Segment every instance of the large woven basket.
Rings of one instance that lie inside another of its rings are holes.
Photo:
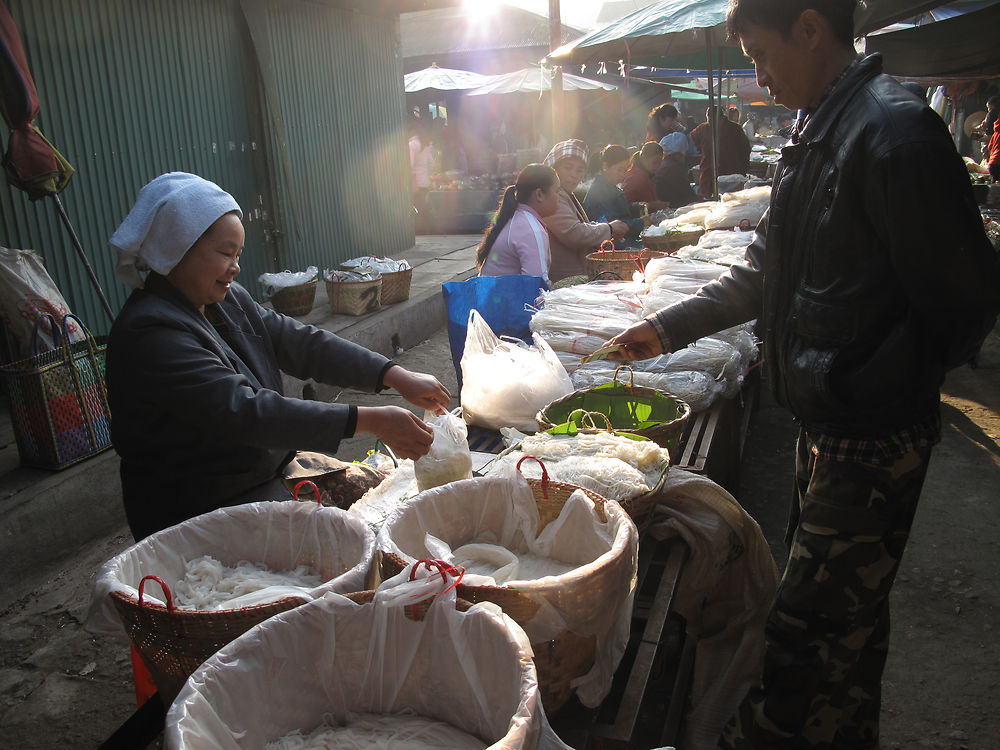
[[[602,611],[627,592],[618,589],[624,573],[635,562],[623,554],[611,558],[598,565],[582,580],[565,580],[565,576],[553,577],[543,596],[536,592],[523,592],[507,586],[474,586],[459,584],[456,589],[458,597],[473,603],[487,601],[498,605],[510,617],[523,627],[537,615],[541,607],[555,606],[562,611],[568,608],[575,610]],[[545,711],[550,714],[564,705],[573,693],[572,681],[590,672],[595,662],[597,638],[563,630],[549,641],[531,643]],[[538,532],[558,517],[563,505],[575,491],[582,491],[594,504],[600,519],[606,522],[608,501],[597,493],[571,484],[552,481],[542,465],[542,479],[528,479],[540,516]],[[382,578],[388,578],[398,573],[408,564],[396,554],[381,549],[379,553]]]
[[[583,428],[583,419],[588,415],[596,413],[604,417],[610,429],[641,435],[668,449],[672,455],[679,455],[683,437],[692,410],[686,402],[670,394],[643,386],[634,386],[629,368],[630,382],[626,384],[617,380],[622,367],[615,371],[612,382],[576,391],[552,402],[538,412],[535,418],[541,430],[548,430],[558,425],[573,421]]]
[[[395,304],[409,299],[413,268],[409,268],[395,272],[382,272],[381,303],[384,305]]]
[[[667,253],[652,251],[645,248],[639,251],[631,250],[603,250],[592,253],[588,253],[585,257],[585,265],[587,273],[592,279],[602,274],[610,273],[625,281],[630,281],[635,271],[643,273],[647,262],[651,259],[657,257],[664,257]],[[608,246],[602,244],[602,248]]]
[[[644,235],[640,238],[644,247],[654,251],[659,251],[665,254],[669,254],[674,252],[682,247],[697,243],[701,236],[705,233],[705,229],[699,229],[683,232],[673,232],[663,235],[648,236]]]
[[[202,611],[177,608],[165,579],[177,580],[183,576],[184,561],[208,554],[228,565],[244,559],[264,563],[276,571],[305,564],[317,569],[323,582],[320,590],[356,591],[370,580],[375,540],[364,522],[339,509],[289,501],[256,503],[220,509],[151,535],[107,563],[100,576],[105,581],[114,578],[115,586],[110,592],[110,599],[127,636],[150,672],[166,705],[173,700],[189,675],[208,657],[256,624],[304,603],[309,597],[288,596],[269,603],[226,610]],[[154,588],[145,592],[149,580],[159,583],[165,605],[148,601],[150,594],[159,595]],[[293,549],[283,539],[298,539]],[[232,534],[226,535],[225,528],[232,528]],[[138,589],[125,588],[138,584]]]
[[[304,284],[288,287],[280,290],[271,297],[270,301],[275,311],[290,316],[299,316],[308,314],[311,310],[314,302],[318,281],[314,279]]]
[[[354,316],[359,316],[377,311],[382,305],[382,275],[369,281],[343,282],[327,279],[326,284],[331,311],[336,314],[344,314]]]

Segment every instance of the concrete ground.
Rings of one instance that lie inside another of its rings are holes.
[[[992,750],[1000,746],[1000,717],[992,703],[1000,688],[1000,642],[996,637],[1000,600],[995,574],[1000,562],[1000,362],[1000,332],[994,331],[985,346],[980,369],[961,368],[950,374],[943,390],[944,437],[933,458],[913,531],[893,594],[893,638],[884,680],[882,749]],[[22,748],[95,747],[134,711],[126,648],[112,639],[91,637],[82,627],[94,571],[104,561],[131,544],[120,508],[115,524],[59,555],[52,547],[21,552],[34,558],[16,577],[3,568],[0,613],[0,745]],[[740,471],[739,500],[758,521],[780,567],[785,555],[782,539],[791,485],[792,452],[797,426],[769,396],[765,384],[750,426]],[[59,515],[96,513],[97,499],[118,491],[112,455],[90,460],[110,467],[64,482],[77,488],[46,489],[31,500],[49,511],[33,516],[37,525],[55,530],[72,522]],[[437,320],[436,328],[415,344],[404,343],[396,359],[407,368],[435,374],[455,393],[455,377],[442,320],[427,308],[413,310],[404,317]],[[466,273],[471,273],[471,236],[465,248],[451,249],[442,244],[428,255],[445,274],[457,269],[443,266],[465,254]],[[5,548],[18,531],[8,520],[11,497],[0,493],[0,528]],[[364,456],[370,442],[358,437],[342,445],[348,459]],[[65,492],[85,508],[74,512],[44,495]],[[365,323],[380,331],[374,320],[352,320],[341,332]],[[353,392],[345,396],[357,401],[363,397]],[[43,476],[51,483],[63,475]]]

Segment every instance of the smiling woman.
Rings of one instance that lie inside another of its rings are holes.
[[[301,379],[377,392],[391,386],[416,407],[438,411],[448,408],[451,394],[432,376],[407,371],[381,355],[257,304],[236,281],[244,239],[241,210],[235,199],[218,186],[193,174],[168,172],[141,188],[135,205],[109,242],[119,253],[117,276],[134,289],[112,327],[108,346],[107,381],[112,414],[112,441],[122,460],[120,469],[127,520],[136,539],[213,509],[251,501],[292,499],[284,479],[298,451],[333,453],[341,440],[362,432],[376,436],[403,458],[417,458],[428,452],[434,432],[411,411],[397,406],[357,406],[306,401],[283,394],[282,371]],[[329,472],[337,469],[332,460],[323,462]]]

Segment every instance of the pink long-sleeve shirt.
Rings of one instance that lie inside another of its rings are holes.
[[[520,274],[541,276],[548,284],[551,259],[548,233],[538,213],[527,204],[519,204],[512,217],[502,229],[496,239],[480,272],[480,276],[494,276]]]

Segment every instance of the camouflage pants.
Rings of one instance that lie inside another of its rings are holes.
[[[765,663],[761,685],[751,690],[720,740],[720,747],[735,750],[778,748],[874,750],[878,749],[882,673],[888,649],[889,623],[888,598],[910,530],[932,447],[911,448],[876,461],[835,460],[813,454],[813,442],[802,430],[797,443],[795,490],[786,538],[790,555],[766,625]]]

